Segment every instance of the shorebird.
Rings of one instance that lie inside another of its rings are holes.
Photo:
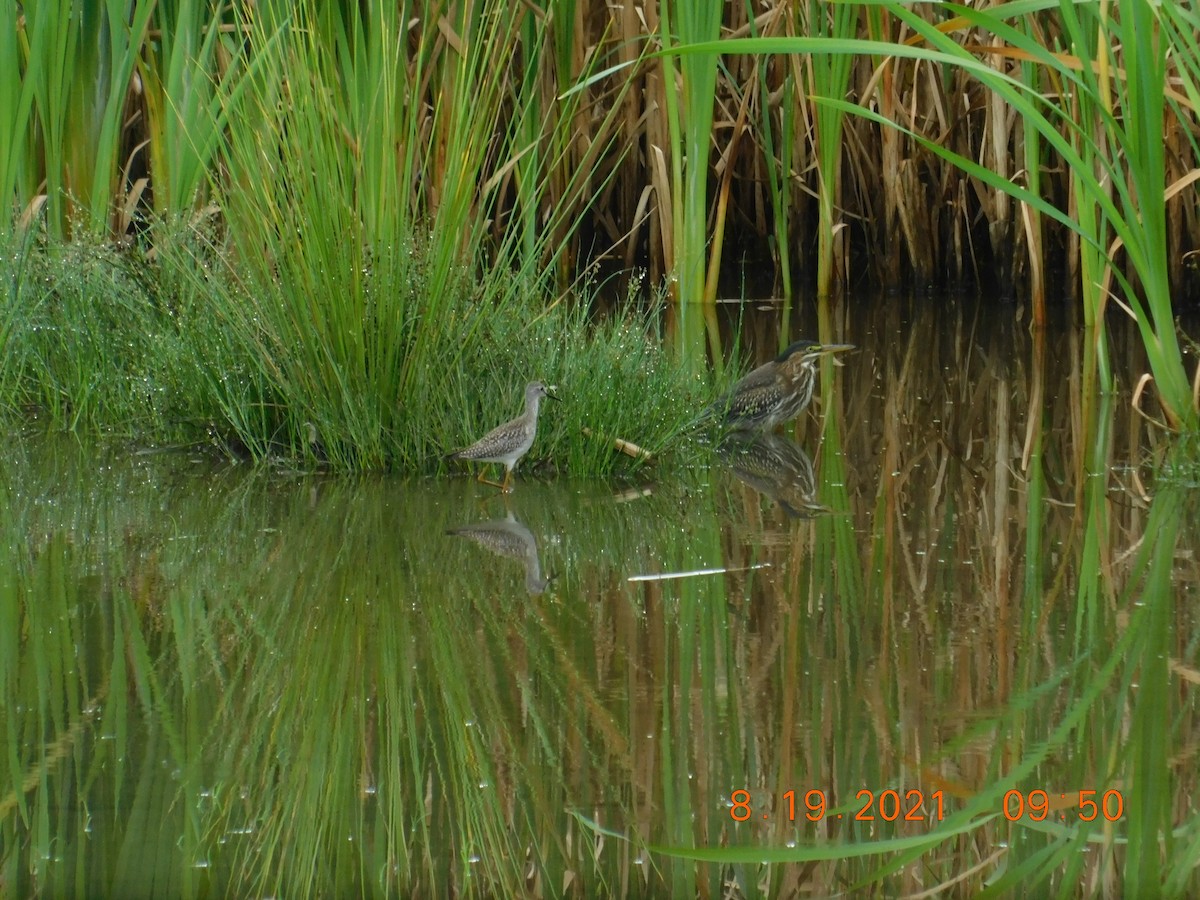
[[[487,468],[480,469],[478,481],[497,487],[506,492],[510,490],[512,474],[521,458],[529,451],[535,439],[541,398],[557,399],[552,392],[554,386],[547,386],[538,380],[528,384],[525,390],[525,410],[520,416],[493,429],[472,445],[448,454],[447,458],[484,462],[499,462],[505,464],[505,476],[502,484],[486,479]]]

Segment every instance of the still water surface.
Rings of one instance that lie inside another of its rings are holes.
[[[341,478],[220,463],[206,454],[148,453],[41,438],[17,440],[0,456],[0,695],[5,778],[0,778],[0,894],[7,896],[806,896],[974,896],[986,889],[1135,896],[1142,885],[1182,897],[1200,890],[1197,791],[1200,545],[1195,491],[1153,481],[1166,444],[1128,405],[1129,387],[1144,368],[1134,334],[1114,334],[1115,397],[1090,395],[1081,333],[1068,328],[1037,342],[1025,330],[953,302],[911,313],[899,302],[846,312],[834,338],[857,344],[804,419],[784,433],[713,448],[697,471],[615,485],[522,476],[508,499],[469,479]],[[767,355],[779,339],[767,324],[747,335]]]

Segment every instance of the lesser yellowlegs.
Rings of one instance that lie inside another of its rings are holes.
[[[447,458],[486,462],[499,462],[505,464],[505,476],[502,484],[486,479],[486,468],[481,469],[478,478],[480,482],[499,487],[505,492],[509,491],[512,474],[521,458],[528,452],[535,439],[541,398],[557,399],[551,392],[554,388],[539,381],[528,383],[525,392],[525,410],[520,416],[495,428],[474,444],[449,454]]]

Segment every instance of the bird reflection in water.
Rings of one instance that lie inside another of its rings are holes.
[[[828,511],[816,501],[816,483],[812,463],[808,455],[799,444],[773,433],[737,431],[725,435],[717,447],[718,458],[728,467],[738,479],[778,504],[790,518],[810,518]]]
[[[530,530],[516,519],[510,509],[505,518],[474,523],[447,530],[446,534],[468,538],[497,555],[521,561],[525,568],[525,587],[529,594],[536,595],[543,593],[549,584],[551,578],[543,577],[536,539]]]

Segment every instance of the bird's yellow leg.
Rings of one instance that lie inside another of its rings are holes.
[[[504,480],[501,489],[506,493],[511,490],[512,469],[506,468]]]
[[[488,469],[487,465],[484,465],[480,470],[477,480],[481,483],[503,489],[505,489],[504,486],[497,482],[490,480],[486,477]]]

